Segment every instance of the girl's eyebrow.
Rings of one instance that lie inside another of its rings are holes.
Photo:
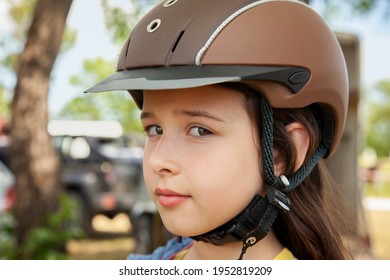
[[[175,114],[187,115],[193,117],[203,117],[218,121],[219,122],[225,122],[224,120],[206,111],[198,110],[179,110],[181,111],[176,111]]]
[[[140,117],[141,120],[153,117],[153,114],[149,112],[142,111]]]
[[[186,115],[192,117],[202,117],[214,120],[220,122],[225,122],[224,120],[206,111],[198,110],[178,110],[173,113],[176,115]],[[140,118],[141,120],[150,118],[154,117],[154,114],[150,112],[144,111],[142,112],[141,113]]]

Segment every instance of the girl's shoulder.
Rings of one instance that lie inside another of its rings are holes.
[[[153,253],[148,255],[130,254],[127,259],[130,260],[166,260],[175,259],[178,254],[192,245],[193,240],[192,239],[187,237],[179,238],[176,237],[168,241],[166,245],[161,247],[158,247]]]

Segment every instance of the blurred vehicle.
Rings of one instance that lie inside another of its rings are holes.
[[[76,204],[74,211],[77,225],[83,229],[87,236],[92,236],[94,232],[92,225],[92,220],[95,215],[102,214],[111,219],[119,213],[125,213],[129,218],[133,229],[132,234],[137,242],[135,253],[148,253],[158,246],[163,245],[172,235],[167,232],[162,223],[158,212],[148,193],[143,177],[142,167],[143,153],[143,139],[124,135],[121,125],[117,122],[107,121],[51,121],[48,126],[48,131],[52,138],[61,163],[61,182]],[[0,170],[0,211],[9,209],[15,199],[14,185],[14,176],[5,165],[1,163]],[[4,147],[4,151],[8,152],[9,147],[8,143]]]
[[[1,161],[0,162],[0,213],[2,212],[11,210],[15,200],[14,178],[13,174],[12,173],[5,164]]]
[[[118,122],[108,121],[53,121],[49,123],[48,130],[53,139],[55,147],[58,152],[61,163],[61,181],[69,194],[74,200],[77,206],[75,210],[79,224],[87,235],[93,234],[92,223],[93,215],[102,214],[112,219],[118,213],[129,213],[135,203],[137,194],[143,185],[142,164],[143,148],[129,146],[130,139],[123,135],[122,127]]]

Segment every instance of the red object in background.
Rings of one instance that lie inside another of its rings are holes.
[[[101,205],[103,209],[105,209],[110,210],[115,208],[117,204],[117,200],[116,197],[110,194],[105,194],[107,195],[103,195],[103,197],[101,199]]]
[[[0,119],[0,136],[4,135],[8,135],[9,133],[9,122],[3,119]]]
[[[10,211],[12,209],[15,202],[16,196],[15,189],[16,188],[12,187],[7,190],[5,198],[5,205],[4,210],[6,211]]]

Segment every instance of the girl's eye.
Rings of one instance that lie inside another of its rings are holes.
[[[156,125],[152,125],[145,128],[145,130],[147,135],[150,136],[161,135],[163,133],[163,129],[160,127]]]
[[[193,135],[191,136],[200,137],[204,137],[212,134],[213,133],[209,130],[202,127],[201,127],[196,126],[191,128],[189,134]]]

